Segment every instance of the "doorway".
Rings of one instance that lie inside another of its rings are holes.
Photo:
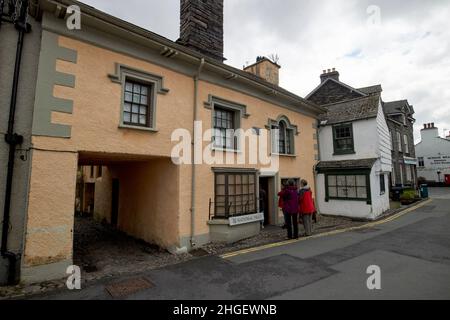
[[[275,185],[275,177],[260,177],[259,182],[259,199],[260,211],[264,213],[264,226],[273,225],[277,225],[275,201],[276,197],[275,190],[276,190]]]

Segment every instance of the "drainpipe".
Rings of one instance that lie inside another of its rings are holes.
[[[317,191],[318,187],[317,182],[317,175],[316,166],[314,166],[313,169],[313,174],[315,187],[316,203],[316,208],[318,211],[319,214],[320,212],[320,208],[318,208],[318,204]],[[316,131],[318,152],[317,152],[319,160],[318,158],[318,162],[319,161],[321,160],[320,145],[320,141],[319,137],[320,131],[320,122],[318,121],[317,120]]]
[[[13,80],[8,123],[8,129],[5,138],[5,142],[9,145],[9,149],[5,195],[3,220],[1,246],[1,255],[9,260],[8,284],[12,285],[17,283],[16,274],[17,255],[15,253],[8,251],[8,237],[10,220],[10,216],[12,189],[15,154],[17,146],[23,142],[23,136],[20,135],[14,132],[14,126],[17,101],[18,87],[21,63],[24,40],[24,34],[31,31],[31,26],[27,23],[26,23],[28,7],[28,0],[22,0],[19,15],[15,17],[14,22],[15,26],[19,33],[17,44]]]
[[[196,196],[196,175],[195,152],[195,136],[192,142],[192,160],[191,167],[192,171],[191,194],[191,240],[190,238],[191,249],[195,248],[196,244],[195,239],[195,220],[196,210],[195,206]],[[193,134],[195,134],[195,122],[197,121],[198,113],[198,89],[199,79],[200,75],[205,63],[205,59],[201,57],[199,67],[196,73],[193,78],[194,80],[194,95],[193,118],[194,121],[193,126]]]

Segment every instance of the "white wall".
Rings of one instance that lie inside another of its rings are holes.
[[[437,172],[441,170],[441,182],[443,182],[445,174],[450,174],[450,141],[439,137],[439,131],[437,128],[433,129],[422,130],[422,141],[416,145],[416,157],[424,157],[425,167],[417,167],[418,177],[423,177],[430,181],[438,182],[438,176]]]
[[[331,215],[345,216],[355,218],[374,219],[390,208],[389,196],[388,173],[392,172],[392,142],[387,123],[380,101],[379,111],[377,117],[372,119],[353,121],[353,133],[355,154],[343,155],[334,155],[333,136],[333,126],[321,127],[319,131],[321,161],[336,161],[362,159],[376,158],[378,159],[372,169],[370,175],[370,180],[372,204],[368,205],[366,201],[354,201],[332,200],[325,202],[325,174],[319,174],[317,178],[318,188],[317,187],[318,203],[319,209],[321,213]],[[382,196],[380,189],[380,174],[385,174],[386,191]]]
[[[382,196],[381,194],[379,178],[381,167],[381,162],[377,161],[370,174],[370,182],[372,201],[371,205],[364,201],[329,200],[328,202],[325,201],[326,197],[325,182],[325,174],[318,174],[317,179],[317,201],[319,212],[322,214],[336,216],[343,216],[353,218],[374,220],[390,208],[388,178],[388,177],[385,173],[385,185],[386,191]]]
[[[354,146],[356,154],[343,155],[333,156],[334,151],[333,140],[333,126],[320,127],[319,131],[320,147],[321,161],[335,161],[346,160],[361,159],[376,158],[380,157],[379,144],[377,137],[378,133],[377,128],[377,118],[375,118],[353,122],[353,126]]]

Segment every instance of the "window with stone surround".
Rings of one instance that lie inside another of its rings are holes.
[[[214,128],[214,147],[222,149],[235,150],[237,145],[237,140],[235,136],[236,124],[235,126],[236,111],[219,107],[216,107],[214,110],[213,120]]]
[[[152,90],[152,84],[146,84],[129,79],[128,78],[125,82],[123,115],[123,122],[125,125],[136,126],[150,127],[152,123],[153,112],[152,97],[151,98]]]
[[[281,155],[291,156],[295,155],[295,136],[298,132],[297,131],[297,127],[290,124],[289,120],[285,117],[281,117],[278,121],[272,123],[271,127],[272,137],[272,147],[273,153]]]

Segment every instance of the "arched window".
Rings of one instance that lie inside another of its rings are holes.
[[[274,152],[283,155],[294,155],[294,130],[290,124],[286,120],[282,119],[272,126],[272,129],[274,133],[273,137],[274,147]]]

